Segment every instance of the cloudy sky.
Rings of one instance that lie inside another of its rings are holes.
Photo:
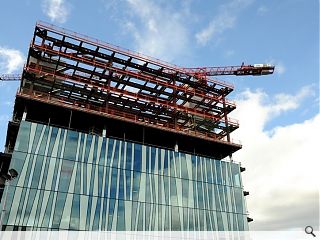
[[[319,226],[319,156],[318,152],[320,127],[319,102],[319,0],[214,0],[210,1],[194,0],[99,0],[87,1],[65,0],[12,0],[1,2],[0,29],[0,73],[21,73],[33,32],[35,21],[41,20],[79,32],[105,41],[150,55],[181,66],[218,66],[239,65],[243,62],[250,64],[259,63],[270,63],[276,65],[276,71],[274,75],[259,77],[228,77],[222,79],[233,83],[236,88],[230,98],[237,101],[238,107],[232,116],[240,120],[240,128],[231,136],[243,144],[243,149],[234,155],[234,160],[241,162],[246,169],[243,175],[245,189],[251,193],[247,198],[248,211],[254,220],[250,225],[250,230],[301,230],[307,225]],[[3,150],[7,123],[11,116],[14,98],[19,83],[0,82],[0,145]]]

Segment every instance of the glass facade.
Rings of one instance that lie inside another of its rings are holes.
[[[7,229],[22,228],[36,230],[64,229],[77,230],[120,230],[133,231],[138,230],[151,231],[174,230],[183,231],[240,231],[248,229],[246,210],[240,174],[240,164],[223,161],[115,139],[97,136],[40,124],[22,121],[20,127],[10,166],[18,171],[19,175],[16,179],[7,184],[2,202],[2,223]]]

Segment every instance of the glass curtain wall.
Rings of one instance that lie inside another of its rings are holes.
[[[102,137],[40,124],[22,121],[20,127],[10,167],[16,169],[19,175],[15,180],[7,183],[2,201],[2,209],[1,221],[3,229],[10,230],[49,230],[54,229],[79,230],[160,231],[164,230],[179,231],[242,231],[248,229],[247,218],[240,173],[240,168],[239,164],[174,151],[111,138]]]

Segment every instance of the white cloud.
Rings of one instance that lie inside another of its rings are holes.
[[[261,16],[266,14],[269,10],[270,9],[263,5],[261,6],[257,9],[257,11],[258,15],[262,15]]]
[[[141,0],[127,0],[127,5],[131,13],[132,13],[131,18],[124,23],[124,27],[133,35],[135,42],[137,52],[138,51],[145,54],[169,61],[171,61],[176,57],[186,51],[188,44],[188,35],[187,26],[185,22],[186,15],[183,15],[187,12],[185,4],[181,11],[176,9],[172,9],[164,3],[161,4],[155,1]]]
[[[234,154],[234,159],[240,161],[247,170],[243,175],[245,189],[250,191],[250,195],[247,197],[248,209],[255,222],[250,224],[252,230],[284,230],[302,228],[307,224],[317,226],[318,222],[318,204],[319,199],[318,182],[318,155],[317,151],[319,142],[317,133],[320,133],[320,113],[304,122],[274,127],[270,132],[264,129],[267,123],[271,120],[290,110],[298,110],[305,97],[313,95],[312,86],[305,86],[296,95],[280,94],[271,97],[261,91],[245,91],[239,96],[237,109],[232,117],[239,119],[241,126],[235,133],[233,137],[240,139],[243,145],[243,149]]]
[[[269,59],[265,61],[269,64],[271,64],[275,66],[275,73],[279,74],[280,75],[286,72],[286,68],[283,63],[282,61],[273,59]]]
[[[0,48],[0,73],[8,73],[8,74],[12,73],[16,71],[22,71],[22,69],[21,69],[23,65],[25,60],[25,55],[24,57],[23,53],[18,50],[9,48],[1,47]]]
[[[235,53],[235,51],[233,50],[227,50],[226,52],[225,50],[224,56],[228,58],[229,57],[233,56]]]
[[[43,0],[43,4],[42,9],[44,14],[48,16],[52,22],[55,22],[62,23],[66,22],[67,18],[69,14],[69,9],[65,1],[63,0]]]
[[[209,22],[208,26],[201,30],[200,32],[196,33],[196,39],[198,43],[202,45],[206,45],[208,41],[225,31],[225,30],[230,29],[234,27],[239,14],[241,11],[252,3],[252,0],[232,0],[232,1],[228,3],[221,6],[217,15]]]

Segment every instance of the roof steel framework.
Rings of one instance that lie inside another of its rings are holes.
[[[18,95],[25,98],[43,101],[53,104],[60,103],[71,109],[94,111],[111,118],[117,117],[123,120],[163,129],[182,131],[194,136],[204,137],[209,140],[231,142],[229,134],[238,127],[238,122],[226,116],[236,108],[235,103],[225,98],[233,89],[232,85],[210,78],[205,81],[174,65],[105,43],[98,40],[45,23],[39,22],[35,26],[34,36],[30,46],[28,59],[22,75],[21,87]]]

